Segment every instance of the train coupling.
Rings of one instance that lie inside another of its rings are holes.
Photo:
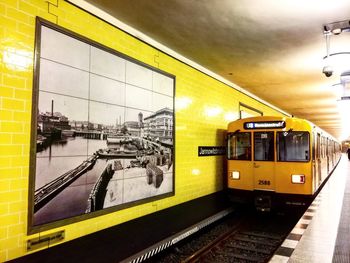
[[[256,196],[254,202],[256,210],[260,212],[270,212],[271,210],[271,196],[265,195],[258,195],[260,196]]]

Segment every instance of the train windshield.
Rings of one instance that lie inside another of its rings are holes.
[[[287,161],[302,162],[309,161],[309,132],[277,132],[277,137],[278,161]]]
[[[257,161],[274,161],[274,132],[254,132],[254,160]]]
[[[251,160],[251,133],[249,132],[237,132],[233,133],[229,133],[228,136],[227,158],[231,160]]]

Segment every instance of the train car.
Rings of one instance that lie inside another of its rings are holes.
[[[292,117],[282,117],[261,116],[237,120],[228,124],[227,141],[227,178],[228,192],[232,201],[238,203],[253,203],[259,211],[269,211],[273,208],[287,205],[302,206],[308,205],[313,199],[334,169],[340,159],[340,144],[331,136],[306,120]]]

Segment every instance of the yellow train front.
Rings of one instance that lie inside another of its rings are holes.
[[[259,211],[268,211],[273,207],[288,205],[304,206],[310,203],[315,195],[334,169],[340,158],[340,145],[329,135],[306,120],[289,117],[276,117],[263,116],[237,120],[228,124],[227,143],[227,174],[229,194],[232,201],[240,203],[253,202]]]

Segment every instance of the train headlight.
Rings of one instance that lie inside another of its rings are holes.
[[[231,174],[232,179],[237,180],[239,180],[240,179],[240,175],[239,171],[232,171]]]
[[[292,177],[292,183],[297,184],[304,184],[305,182],[305,175],[295,174],[293,174]]]

